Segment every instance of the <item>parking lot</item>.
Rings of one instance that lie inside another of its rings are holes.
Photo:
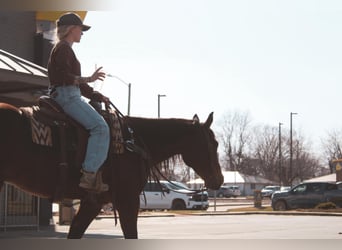
[[[296,215],[267,215],[263,214],[259,215],[254,214],[236,215],[221,214],[193,215],[186,214],[176,215],[165,214],[165,216],[157,215],[159,216],[149,216],[139,217],[138,223],[139,239],[342,239],[342,216],[322,216]],[[1,232],[0,238],[4,239],[13,238],[23,239],[28,238],[61,239],[66,238],[69,226],[56,225],[49,228],[42,228],[38,231],[34,230],[25,230]],[[120,226],[115,226],[113,217],[103,217],[93,221],[83,238],[110,239],[123,239],[123,237]]]
[[[199,212],[189,211],[177,212],[167,211],[153,211],[141,212],[139,215],[138,224],[139,238],[142,239],[342,239],[342,216],[330,214],[314,214],[294,212],[261,214],[245,213],[235,213],[227,212],[227,209],[242,206],[251,206],[251,201],[238,199],[233,200],[227,199],[217,200],[217,210],[214,212],[214,207],[210,207],[207,211]],[[54,216],[51,226],[47,227],[41,227],[38,231],[34,229],[20,230],[15,230],[11,229],[6,232],[0,232],[0,238],[5,239],[17,238],[26,239],[33,238],[56,239],[63,239],[67,237],[69,225],[58,225],[58,216]],[[92,222],[83,238],[98,239],[123,239],[120,225],[114,226],[114,217],[111,215],[102,215]],[[211,199],[210,203],[213,204]]]

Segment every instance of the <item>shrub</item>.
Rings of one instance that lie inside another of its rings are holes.
[[[321,203],[316,206],[315,209],[335,209],[338,207],[332,202],[327,202],[325,203]]]

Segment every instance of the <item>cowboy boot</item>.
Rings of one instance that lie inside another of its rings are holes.
[[[98,171],[96,175],[95,190],[99,192],[105,192],[109,190],[109,186],[107,184],[103,183],[102,175],[102,171]]]
[[[79,186],[85,189],[87,189],[91,191],[99,192],[103,192],[108,191],[108,185],[103,183],[102,180],[102,176],[101,172],[96,173],[92,172],[88,172],[84,170],[81,170],[82,174],[83,173],[81,177]]]
[[[85,189],[90,189],[90,190],[94,189],[95,185],[96,175],[94,172],[90,172],[83,170],[81,170],[82,175],[80,179],[80,183],[79,186]]]

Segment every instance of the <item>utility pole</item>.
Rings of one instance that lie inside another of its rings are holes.
[[[166,97],[166,95],[158,94],[158,118],[160,118],[160,98],[162,97]]]
[[[293,171],[292,167],[293,161],[292,163],[293,159],[292,159],[293,157],[293,147],[292,143],[293,145],[292,132],[292,119],[293,115],[297,115],[297,113],[295,113],[291,112],[290,115],[290,166],[289,171],[290,185],[292,188],[292,169]]]
[[[280,186],[282,186],[282,156],[281,141],[281,127],[283,124],[279,122],[279,176]]]

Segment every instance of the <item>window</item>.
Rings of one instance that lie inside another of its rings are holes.
[[[145,186],[144,191],[149,192],[161,192],[161,188],[160,184],[152,182],[148,182]]]
[[[309,191],[316,193],[317,193],[321,192],[322,188],[322,185],[318,183],[315,183],[309,186],[310,187]]]
[[[307,190],[307,186],[304,184],[302,185],[300,185],[296,187],[293,191],[296,193],[302,193],[306,191]]]
[[[327,190],[337,190],[338,186],[333,184],[327,184]]]

